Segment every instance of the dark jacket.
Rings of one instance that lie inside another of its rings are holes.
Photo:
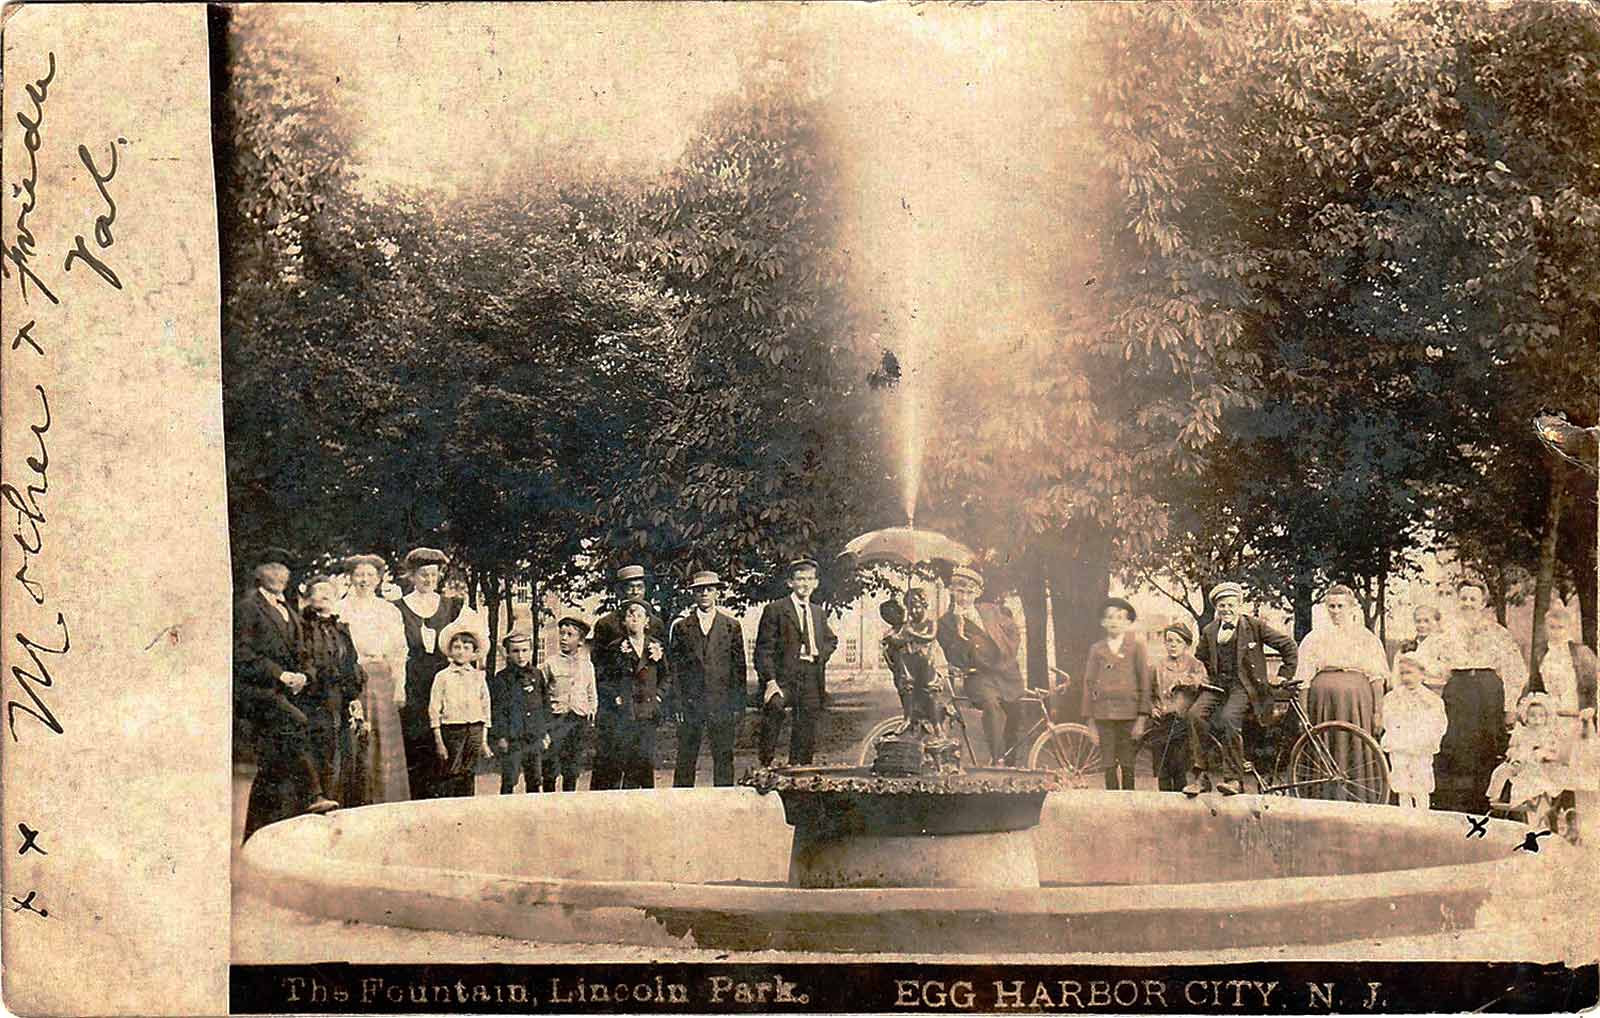
[[[532,666],[507,665],[488,679],[491,699],[491,719],[489,734],[490,739],[506,739],[510,742],[540,743],[545,735],[551,711],[549,684],[542,671]]]
[[[1082,678],[1082,717],[1100,720],[1128,720],[1151,714],[1154,668],[1142,637],[1130,631],[1123,634],[1122,655],[1113,655],[1105,638],[1096,642],[1089,651]]]
[[[982,626],[962,626],[953,612],[947,612],[938,619],[937,638],[945,657],[951,668],[971,673],[964,680],[964,692],[975,701],[986,700],[991,694],[1002,701],[1018,701],[1025,689],[1017,659],[1021,639],[1019,628],[1009,612],[992,602],[980,602],[975,605]]]
[[[1264,648],[1270,646],[1281,654],[1280,675],[1293,676],[1298,662],[1298,647],[1291,637],[1276,630],[1258,618],[1250,616],[1240,616],[1234,636],[1226,649],[1235,654],[1236,669],[1240,682],[1249,696],[1252,707],[1259,721],[1270,718],[1272,694]],[[1220,620],[1214,619],[1203,630],[1195,649],[1195,657],[1204,664],[1212,681],[1216,682],[1219,647],[1216,641]]]
[[[301,615],[297,670],[307,675],[308,681],[300,693],[291,695],[290,700],[301,708],[325,706],[335,719],[343,718],[347,704],[359,696],[365,683],[365,675],[360,667],[348,626],[335,616],[319,617],[307,607]]]
[[[715,614],[709,634],[703,634],[697,614],[693,611],[674,621],[667,653],[673,663],[672,687],[668,699],[668,711],[681,711],[691,717],[741,712],[747,701],[747,667],[742,629],[735,619],[718,609]]]
[[[660,713],[660,699],[670,680],[670,659],[663,644],[663,658],[658,662],[650,660],[647,653],[642,656],[635,654],[631,643],[624,638],[616,641],[604,648],[596,665],[596,683],[600,712],[617,712],[631,720],[653,723]],[[646,644],[654,638],[647,633]]]
[[[625,636],[625,632],[620,613],[616,610],[611,610],[597,619],[589,636],[590,645],[598,651],[602,651]],[[659,640],[665,648],[667,642],[667,628],[661,617],[651,610],[646,627],[646,638]]]
[[[458,598],[441,595],[434,613],[425,619],[416,614],[403,598],[397,603],[402,619],[408,650],[405,685],[406,705],[401,712],[402,721],[409,738],[423,738],[428,736],[428,707],[433,679],[449,662],[444,648],[437,647],[437,636],[445,627],[458,618],[465,602]],[[434,648],[427,651],[421,632],[425,626],[433,631]]]
[[[236,602],[234,610],[233,675],[236,706],[243,713],[250,714],[267,698],[287,695],[287,688],[278,680],[281,673],[299,671],[300,617],[291,609],[286,620],[264,597],[258,588],[253,588]]]
[[[824,690],[825,665],[836,649],[837,637],[828,626],[824,610],[813,601],[809,604],[813,637],[817,650],[817,662],[809,668],[800,660],[802,648],[800,618],[792,597],[786,596],[769,602],[763,607],[754,650],[755,666],[761,682],[776,681],[788,701],[793,702],[806,683],[814,683],[819,696]]]

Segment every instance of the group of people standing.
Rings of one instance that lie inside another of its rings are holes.
[[[255,729],[258,769],[247,812],[246,833],[282,817],[352,805],[471,794],[480,761],[498,759],[501,792],[575,790],[587,756],[593,789],[653,787],[658,726],[675,721],[674,786],[693,786],[701,750],[709,744],[714,784],[732,785],[739,720],[752,705],[759,713],[757,751],[762,766],[773,764],[787,726],[789,765],[812,764],[826,691],[826,665],[838,642],[815,600],[818,564],[802,557],[784,569],[789,594],[763,605],[754,645],[755,694],[752,700],[741,624],[719,606],[723,586],[716,572],[700,571],[689,581],[694,607],[668,626],[647,599],[644,567],[628,564],[615,573],[615,607],[591,623],[576,609],[558,613],[558,649],[536,666],[532,633],[513,631],[505,637],[501,666],[492,677],[482,670],[488,640],[481,619],[460,596],[439,590],[448,555],[424,546],[404,557],[411,590],[393,601],[380,593],[389,567],[378,555],[355,555],[342,562],[348,584],[321,575],[304,584],[304,604],[296,603],[282,555],[264,555],[235,611],[234,676],[237,708]],[[1458,585],[1452,625],[1432,606],[1417,609],[1417,635],[1391,663],[1348,586],[1335,585],[1322,597],[1325,616],[1300,643],[1244,610],[1244,588],[1226,581],[1209,592],[1216,615],[1197,635],[1180,622],[1164,629],[1158,654],[1130,632],[1138,613],[1125,598],[1108,599],[1076,693],[1082,714],[1096,728],[1108,789],[1132,789],[1137,753],[1148,747],[1160,789],[1196,793],[1210,788],[1230,748],[1242,761],[1245,714],[1268,723],[1275,691],[1266,652],[1275,650],[1313,725],[1334,720],[1383,740],[1392,788],[1404,804],[1483,813],[1494,793],[1491,777],[1518,743],[1510,731],[1534,693],[1544,714],[1594,718],[1595,652],[1571,637],[1568,613],[1552,610],[1541,688],[1529,689],[1529,669],[1511,635],[1486,612],[1484,585],[1469,579]],[[937,657],[936,666],[961,677],[963,693],[980,711],[990,763],[1011,765],[1023,714],[1018,625],[1002,606],[982,600],[983,576],[961,565],[950,578],[952,607],[934,620],[926,604],[895,621],[885,649],[892,666],[901,643]],[[1349,772],[1361,771],[1370,743],[1337,731],[1329,739],[1329,750]]]
[[[1513,727],[1533,697],[1548,699],[1551,711],[1592,727],[1595,704],[1595,653],[1571,636],[1569,613],[1557,609],[1548,615],[1549,648],[1541,664],[1542,689],[1530,686],[1528,665],[1510,633],[1486,612],[1486,588],[1476,580],[1463,580],[1456,588],[1457,614],[1449,626],[1435,606],[1417,608],[1418,638],[1403,646],[1392,664],[1379,638],[1367,628],[1356,593],[1342,584],[1329,588],[1322,600],[1325,616],[1300,643],[1243,610],[1245,590],[1235,582],[1220,583],[1209,593],[1216,615],[1196,639],[1185,624],[1175,623],[1162,632],[1163,655],[1150,655],[1142,641],[1125,636],[1137,616],[1133,606],[1121,597],[1107,600],[1101,616],[1105,637],[1090,650],[1083,674],[1082,711],[1097,729],[1107,788],[1132,788],[1134,763],[1141,745],[1150,749],[1160,789],[1197,793],[1213,786],[1211,775],[1225,769],[1215,757],[1231,747],[1243,760],[1242,733],[1247,710],[1261,723],[1270,721],[1274,687],[1265,653],[1270,647],[1280,658],[1279,676],[1292,677],[1310,723],[1343,722],[1330,730],[1327,748],[1346,773],[1370,773],[1370,743],[1350,733],[1372,734],[1388,755],[1389,785],[1403,805],[1485,813],[1496,791],[1491,776],[1505,760]],[[1236,791],[1231,782],[1217,782],[1222,791]]]
[[[646,572],[640,565],[625,565],[615,573],[616,606],[591,624],[577,609],[558,613],[558,650],[536,667],[533,635],[515,630],[505,637],[501,666],[492,677],[482,670],[488,642],[481,618],[459,597],[439,590],[448,556],[434,548],[416,548],[403,561],[411,590],[394,601],[380,594],[388,566],[378,555],[353,555],[341,564],[349,582],[342,596],[333,576],[317,576],[303,585],[304,604],[296,603],[284,554],[275,549],[254,569],[252,585],[235,606],[235,707],[253,726],[258,766],[247,809],[245,836],[278,818],[354,805],[472,794],[475,771],[486,757],[499,760],[501,792],[575,790],[592,743],[590,789],[653,787],[657,728],[667,717],[676,722],[675,786],[693,786],[701,749],[709,742],[714,784],[732,785],[738,722],[751,703],[742,626],[719,606],[723,585],[717,573],[701,570],[690,579],[694,607],[668,627],[646,598]],[[764,605],[755,644],[760,760],[770,765],[788,727],[790,764],[812,762],[825,690],[825,666],[838,644],[823,607],[812,600],[819,574],[816,561],[802,558],[785,567],[789,595]]]

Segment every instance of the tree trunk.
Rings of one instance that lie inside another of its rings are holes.
[[[1530,669],[1530,688],[1536,683],[1543,689],[1540,668],[1548,640],[1545,624],[1554,585],[1557,543],[1566,494],[1564,473],[1559,464],[1551,463],[1549,467],[1549,493],[1541,537],[1535,582]]]
[[[1590,548],[1586,561],[1582,560],[1584,568],[1575,571],[1578,578],[1577,593],[1580,609],[1583,642],[1593,649],[1600,645],[1597,639],[1597,606],[1597,593],[1595,580],[1600,572],[1596,564],[1595,548]]]
[[[1386,653],[1388,652],[1387,633],[1387,615],[1386,602],[1387,582],[1389,573],[1387,563],[1387,552],[1385,552],[1385,566],[1379,578],[1377,592],[1377,631]]]
[[[537,581],[529,579],[530,597],[530,630],[529,634],[533,642],[535,666],[543,663],[541,658],[542,646],[541,634],[542,624],[542,607],[540,599],[540,589]]]
[[[1502,626],[1506,625],[1509,581],[1503,566],[1493,565],[1483,569],[1480,577],[1488,587],[1487,596],[1489,606],[1493,609],[1497,622]]]
[[[485,670],[488,675],[495,675],[499,650],[500,618],[499,606],[502,602],[501,587],[498,577],[494,573],[484,572],[481,578],[487,591],[486,608],[488,619],[488,632],[489,646],[485,661]]]
[[[1312,625],[1312,615],[1315,603],[1313,582],[1308,571],[1297,571],[1292,587],[1293,593],[1292,598],[1294,617],[1294,637],[1297,642],[1302,641],[1309,632]]]
[[[1024,617],[1026,681],[1029,688],[1047,688],[1049,683],[1048,670],[1048,658],[1047,597],[1044,572],[1038,563],[1038,555],[1030,553],[1019,591]]]
[[[1099,623],[1102,605],[1109,594],[1111,548],[1109,538],[1099,526],[1084,526],[1070,543],[1064,541],[1050,549],[1047,559],[1057,665],[1082,682],[1081,673],[1090,648],[1101,635]]]

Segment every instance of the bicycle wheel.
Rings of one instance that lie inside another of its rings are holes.
[[[1389,801],[1389,772],[1386,760],[1377,740],[1358,726],[1340,721],[1329,721],[1318,724],[1302,734],[1291,750],[1289,760],[1290,790],[1296,797],[1383,804]]]
[[[858,758],[858,766],[870,766],[875,759],[877,746],[880,741],[898,733],[903,729],[905,722],[903,716],[895,716],[883,719],[873,727],[862,740]]]
[[[1089,727],[1079,724],[1066,723],[1050,725],[1036,740],[1028,756],[1028,768],[1055,771],[1066,789],[1086,789],[1099,780],[1104,768],[1096,736]]]

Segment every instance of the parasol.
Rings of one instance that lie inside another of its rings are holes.
[[[884,563],[910,568],[922,563],[939,561],[960,565],[969,564],[974,556],[970,549],[958,542],[940,533],[907,526],[886,528],[865,533],[851,540],[840,554],[841,558],[852,558],[857,566]]]

